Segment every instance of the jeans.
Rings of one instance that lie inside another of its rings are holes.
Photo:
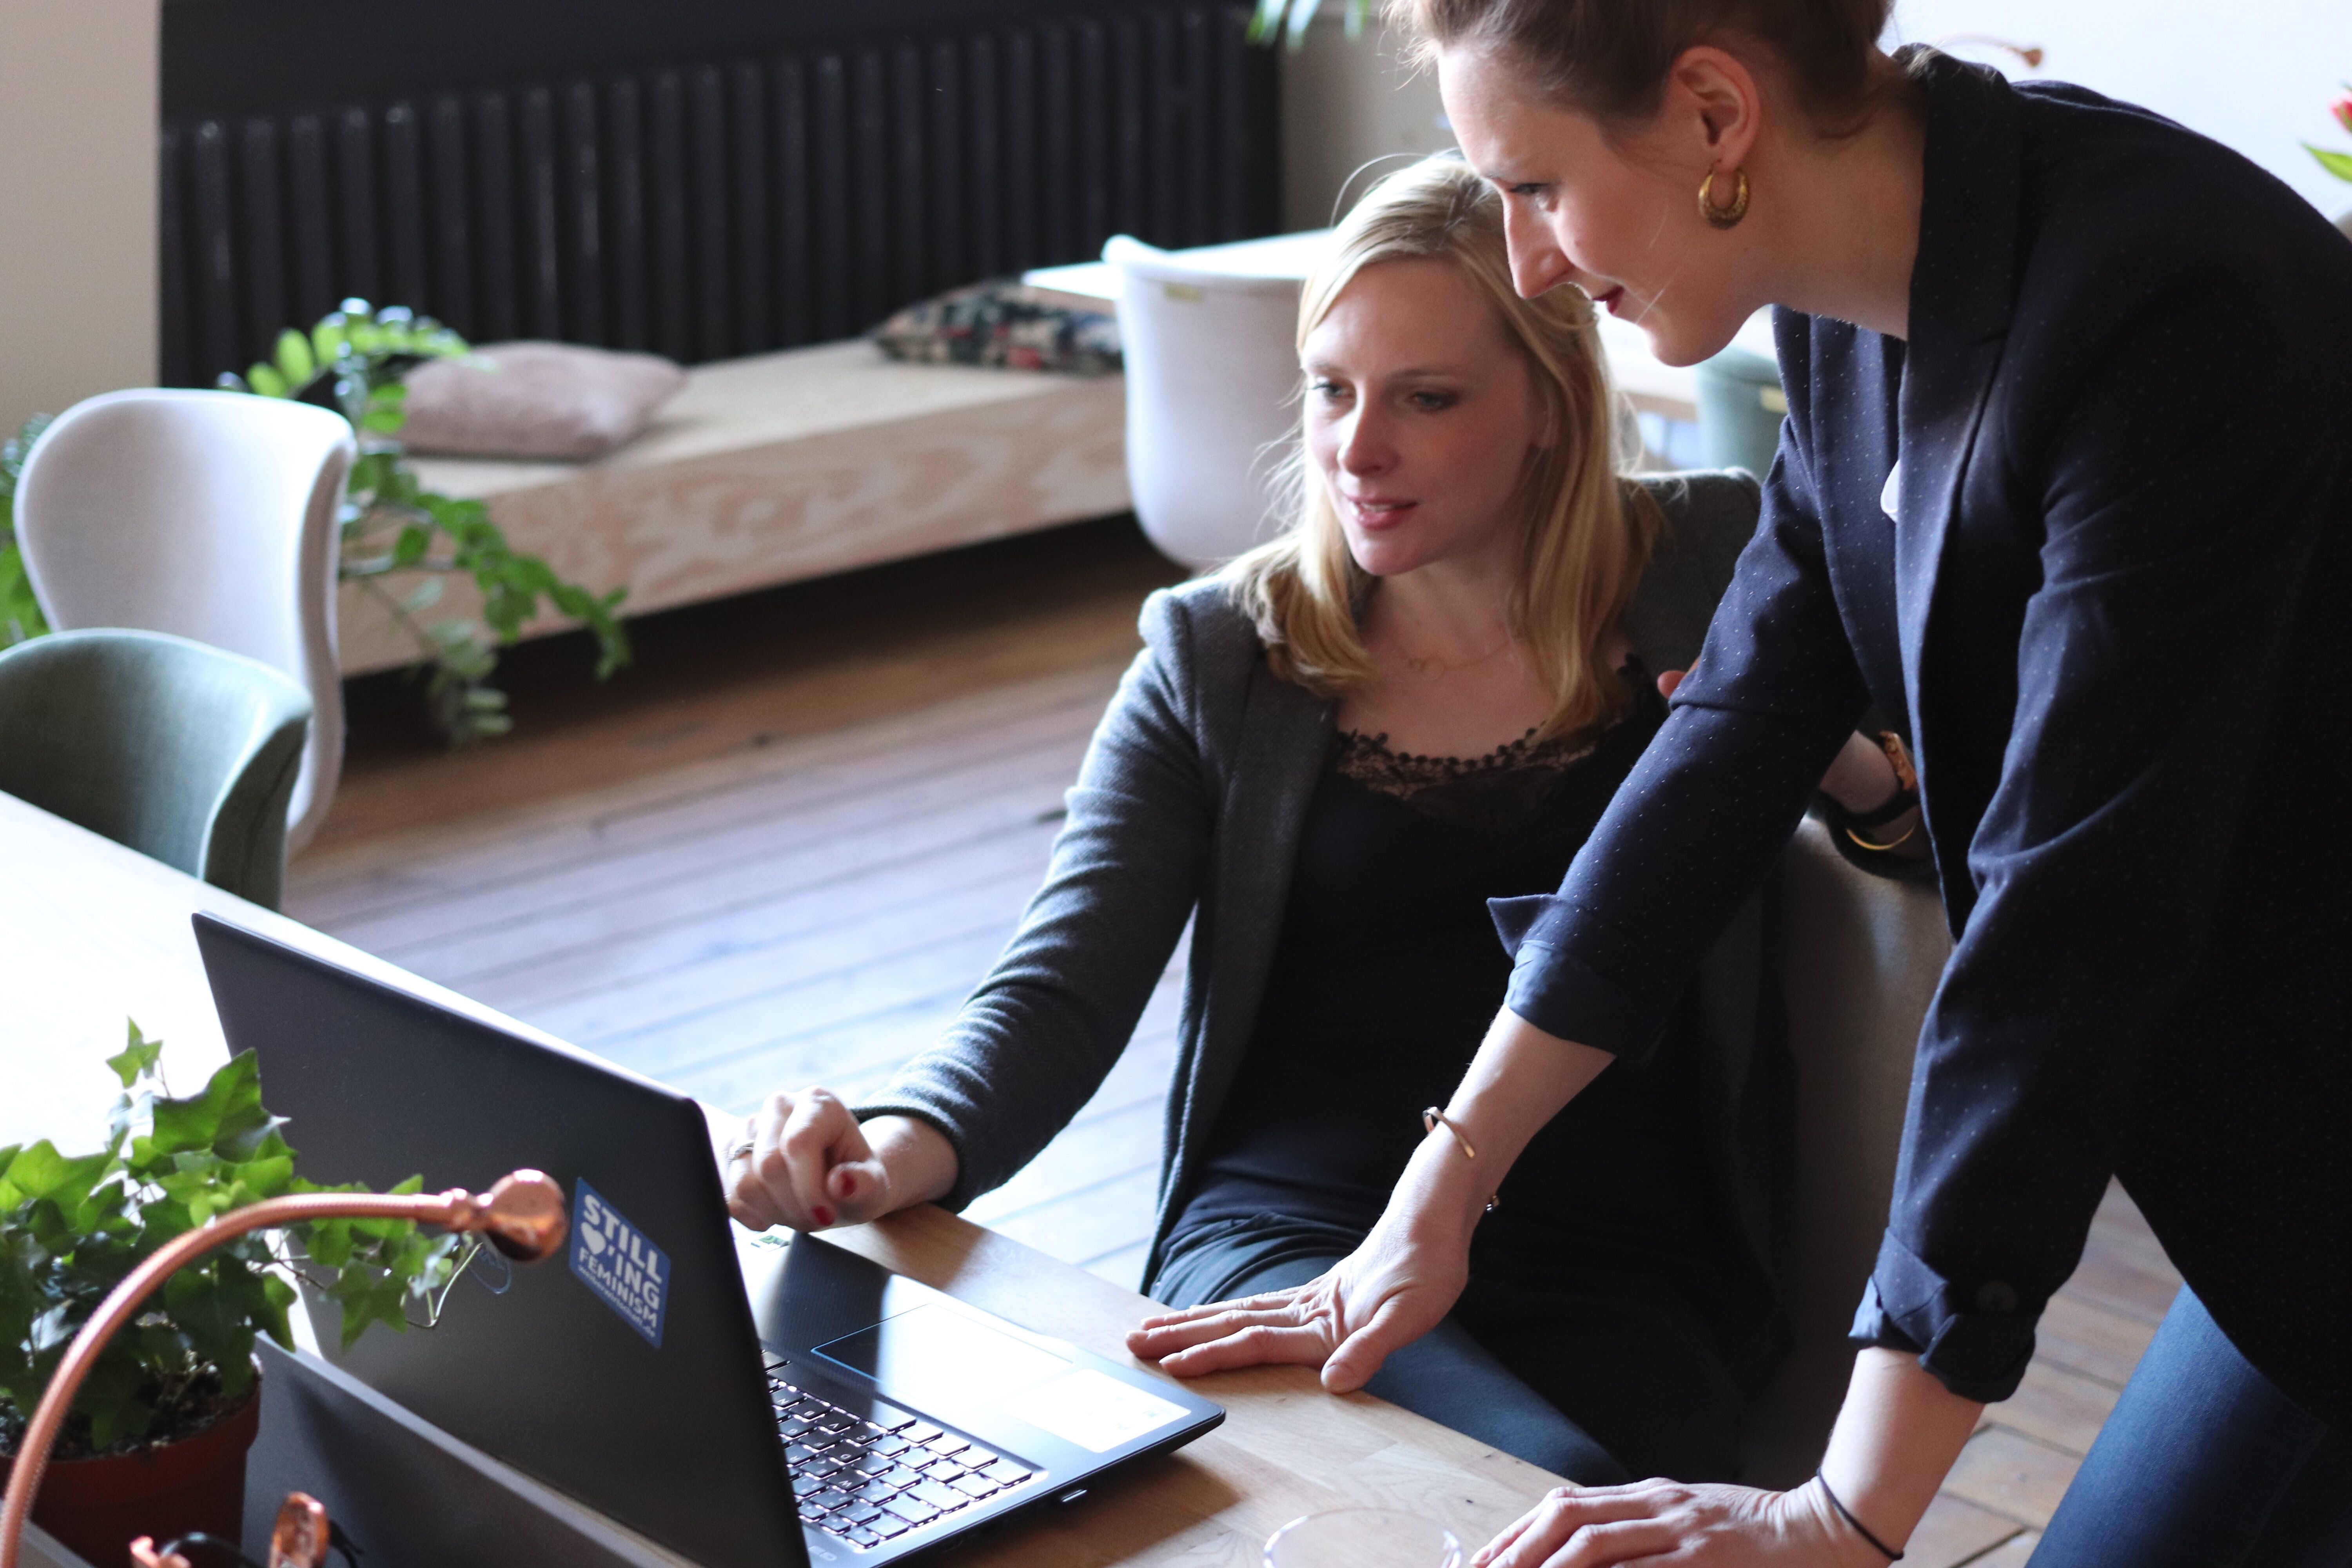
[[[2031,1559],[2029,1568],[2341,1568],[2352,1563],[2352,1438],[2288,1400],[2234,1348],[2190,1290],[2182,1289]]]
[[[1669,1286],[1633,1270],[1549,1265],[1514,1279],[1480,1278],[1474,1258],[1474,1279],[1452,1314],[1433,1331],[1391,1354],[1366,1391],[1580,1484],[1606,1485],[1656,1475],[1688,1480],[1732,1479],[1738,1473],[1740,1391],[1703,1314]],[[1304,1284],[1354,1250],[1363,1235],[1344,1227],[1271,1215],[1204,1223],[1174,1237],[1148,1292],[1169,1306],[1184,1307]]]

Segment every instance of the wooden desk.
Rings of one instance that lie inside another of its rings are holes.
[[[68,1150],[96,1145],[117,1086],[100,1060],[120,1047],[126,1013],[165,1041],[164,1070],[184,1092],[226,1058],[188,921],[191,911],[206,909],[320,955],[529,1035],[535,1032],[288,920],[253,906],[0,794],[0,963],[11,1018],[0,1040],[0,1145],[48,1135]],[[1553,1481],[1538,1469],[1369,1396],[1328,1397],[1304,1369],[1264,1368],[1206,1379],[1199,1386],[1231,1410],[1223,1426],[1171,1457],[1148,1462],[1075,1505],[1051,1510],[951,1554],[957,1563],[1053,1568],[1124,1564],[1197,1568],[1255,1568],[1261,1542],[1288,1519],[1322,1508],[1380,1504],[1438,1518],[1474,1549]],[[929,1206],[833,1237],[899,1271],[1031,1328],[1118,1358],[1123,1332],[1150,1307],[1144,1299]]]

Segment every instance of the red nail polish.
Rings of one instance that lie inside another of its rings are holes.
[[[844,1172],[840,1182],[841,1194],[845,1199],[854,1196],[858,1186],[854,1173]]]
[[[835,1222],[835,1215],[831,1207],[826,1205],[816,1205],[812,1211],[812,1216],[820,1227],[830,1227]]]

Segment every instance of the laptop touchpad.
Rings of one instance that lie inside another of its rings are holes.
[[[950,1389],[959,1399],[992,1401],[1068,1369],[1074,1363],[942,1306],[926,1304],[815,1348],[815,1353],[871,1378],[884,1394],[919,1400],[941,1397]]]

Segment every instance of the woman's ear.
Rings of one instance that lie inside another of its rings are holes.
[[[1726,174],[1745,164],[1760,135],[1764,108],[1758,78],[1739,58],[1716,46],[1701,45],[1684,51],[1669,68],[1665,97],[1658,123],[1670,143]]]

